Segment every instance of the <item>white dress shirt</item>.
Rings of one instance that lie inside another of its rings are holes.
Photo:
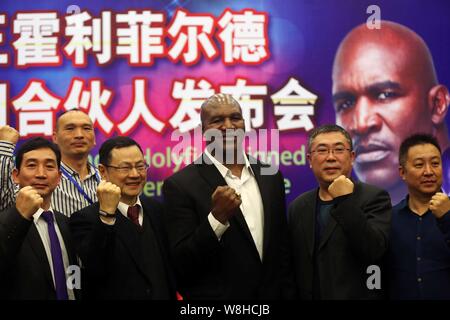
[[[240,177],[233,175],[230,169],[227,168],[211,155],[207,149],[205,149],[204,153],[209,158],[219,171],[229,187],[233,188],[237,193],[241,195],[241,203],[240,207],[257,249],[261,260],[263,256],[263,241],[264,219],[264,213],[262,200],[259,188],[253,171],[245,154],[244,155],[245,164]],[[208,220],[218,239],[220,239],[229,226],[229,221],[224,225],[217,220],[211,213],[208,216]]]
[[[53,268],[53,264],[51,252],[51,248],[50,239],[48,231],[48,225],[46,221],[41,216],[44,211],[41,207],[33,216],[34,223],[37,229],[43,244],[49,263],[53,280],[55,286],[54,272]],[[51,207],[46,211],[51,211],[53,215],[54,219],[54,225],[56,233],[58,237],[61,248],[63,260],[64,268],[66,272],[69,266],[69,260],[67,252],[63,238],[58,226],[55,216]],[[73,289],[67,288],[69,300],[75,300]],[[67,272],[66,276],[67,279]]]

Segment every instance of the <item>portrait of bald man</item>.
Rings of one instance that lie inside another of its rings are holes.
[[[336,122],[347,130],[352,138],[356,155],[354,166],[356,175],[361,181],[385,188],[390,194],[393,204],[397,203],[406,195],[407,191],[398,174],[398,152],[401,142],[407,137],[418,132],[434,135],[444,151],[443,159],[448,158],[449,139],[445,119],[450,102],[450,97],[447,87],[439,83],[431,54],[424,40],[412,30],[395,22],[381,21],[381,29],[368,29],[366,24],[359,25],[348,33],[339,46],[335,56],[332,75],[332,86],[333,102],[336,115]]]

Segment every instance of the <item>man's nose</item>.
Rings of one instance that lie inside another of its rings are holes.
[[[230,129],[234,128],[234,126],[230,118],[226,117],[223,122],[222,125],[222,129]]]
[[[46,177],[47,173],[47,171],[45,167],[46,166],[40,165],[38,167],[37,165],[36,172],[36,177]]]
[[[434,175],[434,171],[432,166],[431,165],[431,164],[426,163],[424,167],[424,171],[423,174],[427,176],[429,176]]]
[[[366,97],[359,97],[356,103],[354,108],[354,112],[352,121],[352,125],[348,130],[354,135],[365,135],[372,131],[376,131],[380,130],[382,122],[381,119],[373,105],[370,103],[370,99]]]

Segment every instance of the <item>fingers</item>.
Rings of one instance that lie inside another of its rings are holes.
[[[236,190],[228,186],[218,186],[212,195],[212,199],[214,200],[219,198],[223,198],[225,199],[241,201],[241,195],[235,191]]]
[[[97,192],[98,198],[100,205],[100,209],[108,213],[113,214],[116,210],[121,197],[121,188],[116,185],[110,182],[102,180],[97,188]]]
[[[34,214],[43,204],[44,200],[37,190],[30,186],[27,186],[21,189],[20,189],[17,195],[16,202],[16,207],[20,214],[25,218],[30,219]]]
[[[4,126],[0,126],[0,140],[9,142],[15,144],[18,142],[19,137],[19,133],[15,128],[8,126],[10,125],[6,125]]]

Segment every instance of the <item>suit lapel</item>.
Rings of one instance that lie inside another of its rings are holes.
[[[47,257],[43,242],[35,225],[33,221],[30,230],[29,228],[28,239],[29,243],[36,256],[38,261],[39,261],[43,271],[45,277],[50,287],[50,288],[54,288],[54,284],[52,276],[50,267],[50,263]]]
[[[119,237],[131,256],[140,271],[151,281],[149,276],[146,271],[146,269],[143,265],[143,262],[141,258],[141,252],[139,251],[140,245],[140,233],[143,231],[137,230],[136,226],[128,219],[122,215],[118,209],[116,212],[117,216],[115,226],[116,224],[116,232],[118,237]]]
[[[256,164],[251,164],[251,167],[254,173],[260,193],[262,201],[263,207],[264,222],[263,235],[263,258],[267,252],[268,246],[270,242],[271,228],[272,224],[271,221],[271,217],[272,211],[270,210],[272,197],[271,191],[271,187],[270,182],[266,181],[267,177],[260,175],[261,166]]]
[[[210,185],[211,189],[211,196],[218,186],[227,186],[226,182],[214,164],[209,164],[211,160],[207,159],[205,160],[206,155],[203,153],[203,162],[198,165],[199,170],[198,170],[200,174],[206,182]],[[236,223],[244,233],[246,238],[251,242],[255,250],[254,251],[260,260],[259,255],[255,244],[242,212],[239,208],[237,214],[230,220],[234,220],[238,223]]]
[[[327,226],[325,227],[319,247],[319,250],[326,244],[333,232],[337,225],[337,223],[333,216],[332,217],[331,212],[336,208],[332,208],[330,212],[330,217]],[[354,182],[353,180],[354,185],[354,189],[353,193],[358,195],[360,187],[360,183],[358,182]]]
[[[318,190],[311,192],[311,193],[306,202],[306,206],[304,211],[299,214],[302,214],[304,223],[301,223],[301,226],[305,235],[306,240],[308,248],[308,251],[311,257],[313,256],[315,240],[315,227],[316,206],[317,200]]]
[[[168,264],[165,258],[166,256],[164,249],[164,244],[161,242],[162,238],[159,234],[160,232],[157,227],[159,225],[157,221],[155,221],[156,217],[151,213],[152,209],[145,201],[141,199],[141,203],[143,208],[143,227],[144,225],[144,220],[147,220],[154,235],[154,236],[159,252],[156,253],[160,255],[164,262],[164,264]]]

